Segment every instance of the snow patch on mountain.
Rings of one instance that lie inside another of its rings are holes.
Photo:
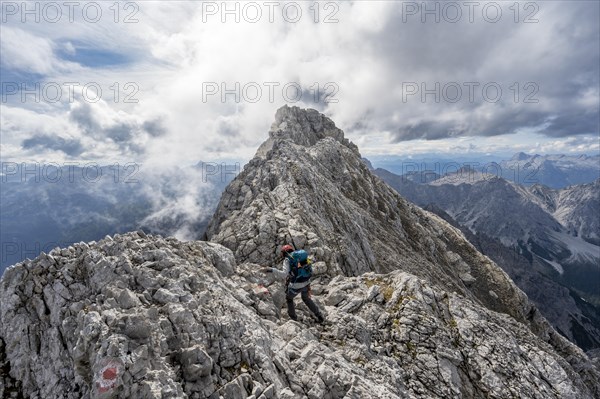
[[[552,232],[551,234],[558,245],[564,245],[571,255],[565,260],[566,263],[579,262],[583,262],[590,263],[600,270],[600,247],[589,243],[577,237],[572,236],[563,232]]]
[[[484,182],[491,181],[498,178],[496,175],[479,171],[475,169],[467,168],[463,168],[455,173],[450,173],[443,176],[437,179],[427,183],[432,186],[438,186],[446,184],[454,185],[467,184],[475,184],[479,182]]]

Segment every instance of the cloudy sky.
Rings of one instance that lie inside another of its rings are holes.
[[[285,104],[317,108],[331,117],[360,148],[363,155],[416,155],[426,153],[478,153],[511,154],[515,152],[598,154],[599,144],[600,9],[598,1],[496,2],[427,2],[373,1],[333,2],[202,2],[198,1],[76,2],[67,7],[63,2],[3,2],[0,30],[2,98],[0,105],[1,151],[3,161],[66,161],[91,160],[100,162],[191,163],[224,159],[247,160],[266,137],[276,109]]]

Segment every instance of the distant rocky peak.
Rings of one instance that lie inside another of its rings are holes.
[[[526,160],[530,158],[530,155],[527,154],[523,152],[518,152],[520,153],[516,153],[511,159],[511,161],[521,161]]]
[[[333,121],[315,109],[303,109],[296,106],[289,106],[285,105],[276,111],[275,120],[270,129],[269,134],[270,139],[288,139],[299,145],[309,147],[314,145],[319,141],[327,137],[331,137],[354,151],[358,154],[358,150],[357,146],[345,138],[342,130],[337,127]]]
[[[369,159],[363,157],[362,160],[365,165],[366,165],[369,170],[373,171],[375,169]]]

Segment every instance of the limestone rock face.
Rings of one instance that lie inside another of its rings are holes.
[[[4,373],[0,382],[0,397],[10,397],[9,392],[20,392],[27,397],[40,398],[121,397],[125,398],[206,397],[224,391],[226,385],[241,375],[238,368],[242,362],[249,364],[251,347],[242,342],[245,330],[257,327],[241,323],[239,317],[245,312],[254,313],[235,299],[220,280],[235,273],[235,261],[230,251],[217,244],[202,242],[183,243],[176,240],[131,233],[88,244],[82,243],[62,250],[58,249],[27,262],[8,268],[0,284],[0,347]],[[246,375],[246,386],[253,380]]]
[[[399,270],[411,273],[449,291],[464,295],[493,310],[506,313],[523,322],[531,323],[537,311],[504,272],[467,242],[462,233],[438,217],[408,202],[373,173],[361,157],[356,147],[348,142],[330,120],[314,111],[285,106],[277,112],[276,121],[271,128],[270,137],[223,194],[220,203],[207,231],[208,238],[225,246],[233,251],[238,262],[272,264],[276,262],[279,245],[292,241],[299,247],[306,248],[320,261],[324,262],[324,278],[340,275],[356,276],[366,272],[384,273]]]
[[[0,282],[0,397],[61,398],[252,398],[495,398],[518,397],[545,398],[592,398],[600,396],[600,372],[583,352],[556,333],[512,281],[492,262],[474,249],[459,231],[436,216],[410,204],[372,174],[356,148],[330,120],[316,111],[285,107],[279,110],[268,138],[255,157],[226,190],[207,233],[212,242],[186,242],[135,232],[53,251],[8,268]],[[315,324],[308,309],[298,300],[299,323],[287,318],[282,282],[259,271],[261,265],[276,263],[278,246],[290,240],[312,253],[316,273],[311,292],[328,320],[324,325]]]
[[[600,279],[600,239],[600,179],[593,183],[573,186],[558,190],[539,185],[526,187],[495,176],[487,175],[471,169],[463,169],[426,184],[415,183],[406,175],[400,176],[383,169],[378,169],[373,172],[410,201],[431,210],[461,229],[470,241],[502,267],[535,304],[558,331],[585,350],[600,348],[600,307],[593,305],[600,302],[600,291],[597,286]]]
[[[325,326],[315,324],[304,304],[297,305],[301,322],[295,322],[282,315],[283,285],[256,271],[259,265],[231,263],[231,274],[220,271],[210,253],[220,252],[225,259],[230,251],[220,245],[197,242],[184,243],[176,240],[130,233],[93,243],[76,245],[10,268],[2,279],[0,313],[0,366],[3,372],[0,387],[1,397],[62,398],[377,398],[486,397],[593,398],[598,388],[588,380],[599,375],[580,351],[572,351],[573,359],[566,359],[523,324],[505,314],[494,312],[459,294],[446,292],[408,273],[396,271],[384,275],[369,273],[356,277],[337,276],[325,285],[314,283],[315,298],[328,317]]]

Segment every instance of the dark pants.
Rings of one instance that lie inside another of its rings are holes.
[[[318,307],[311,298],[310,293],[310,285],[302,288],[295,289],[287,287],[286,298],[288,313],[291,319],[296,320],[297,318],[295,310],[294,302],[294,298],[300,293],[303,301],[310,310],[318,317],[322,314],[321,313]]]

